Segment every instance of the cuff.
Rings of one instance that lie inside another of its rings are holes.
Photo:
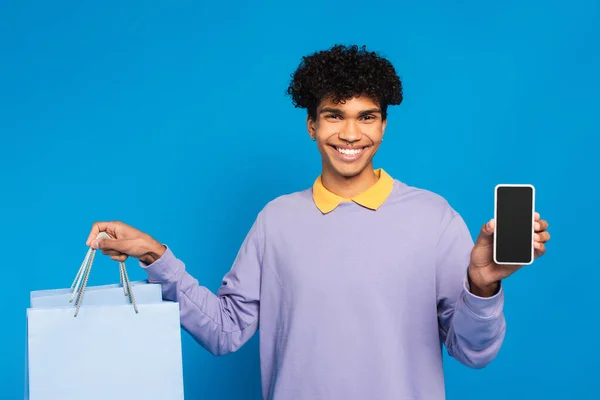
[[[139,260],[139,265],[148,273],[148,282],[166,282],[171,281],[173,277],[177,275],[177,271],[181,266],[169,247],[165,245],[166,249],[162,256],[152,263],[151,264],[147,264]]]
[[[504,294],[501,282],[497,293],[490,297],[479,297],[470,292],[470,285],[466,276],[463,285],[463,300],[469,310],[476,316],[483,319],[492,318],[502,312],[504,300]]]

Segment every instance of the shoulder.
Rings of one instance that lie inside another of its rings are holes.
[[[431,190],[426,189],[419,187],[407,185],[401,182],[395,182],[396,189],[393,191],[394,197],[391,203],[404,210],[403,214],[414,224],[425,228],[424,230],[431,233],[439,239],[446,232],[466,232],[468,228],[460,213],[454,208],[444,196]]]
[[[267,202],[259,212],[258,217],[263,223],[270,222],[274,222],[278,220],[282,220],[283,217],[293,215],[297,215],[309,209],[312,204],[312,190],[311,188],[281,195]]]
[[[396,206],[401,206],[416,215],[426,215],[441,219],[445,217],[454,217],[457,213],[449,203],[447,199],[440,194],[424,188],[416,186],[412,186],[398,180],[394,180],[394,189],[390,197],[390,204]]]
[[[312,202],[312,188],[281,195],[268,202],[263,208],[262,213],[275,213],[296,211],[300,208],[304,207]]]

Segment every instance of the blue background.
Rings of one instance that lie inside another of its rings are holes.
[[[493,189],[496,183],[533,183],[537,189],[537,209],[550,223],[551,240],[547,255],[505,281],[508,330],[505,343],[496,360],[484,370],[471,370],[446,357],[448,399],[600,399],[596,285],[599,277],[597,216],[600,73],[600,7],[598,1],[516,1],[488,2],[466,1],[297,2],[127,2],[0,2],[0,159],[2,227],[1,232],[3,310],[0,341],[0,375],[3,399],[21,398],[23,389],[25,345],[25,314],[30,290],[69,286],[86,252],[85,241],[94,220],[120,219],[169,244],[197,279],[215,291],[260,208],[274,197],[310,186],[320,170],[320,158],[306,131],[304,110],[294,109],[284,92],[301,56],[337,43],[364,44],[390,58],[405,84],[405,102],[399,107],[391,108],[386,138],[375,162],[401,181],[440,193],[463,215],[474,236],[493,213]],[[210,355],[183,333],[186,398],[260,399],[258,334],[237,353],[219,358]],[[98,258],[90,284],[115,283],[118,278],[116,265],[106,257]],[[143,272],[130,260],[131,279],[144,279]]]

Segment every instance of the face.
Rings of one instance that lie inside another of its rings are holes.
[[[344,178],[353,178],[372,171],[372,159],[377,151],[382,140],[386,124],[382,118],[382,114],[379,104],[375,101],[365,96],[351,98],[340,105],[328,100],[323,101],[317,109],[315,122],[309,116],[307,122],[309,134],[316,142],[322,157],[323,167],[323,174]]]

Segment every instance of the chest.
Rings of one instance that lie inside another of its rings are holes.
[[[269,257],[285,291],[285,295],[292,304],[299,305],[319,299],[328,299],[333,303],[347,304],[348,299],[359,298],[364,302],[369,300],[380,303],[406,301],[424,296],[435,288],[434,243],[417,219],[406,218],[402,221],[387,218],[383,215],[365,217],[350,214],[331,221],[324,219],[320,221],[303,224],[300,220],[297,224],[286,228],[274,236],[273,252]]]

